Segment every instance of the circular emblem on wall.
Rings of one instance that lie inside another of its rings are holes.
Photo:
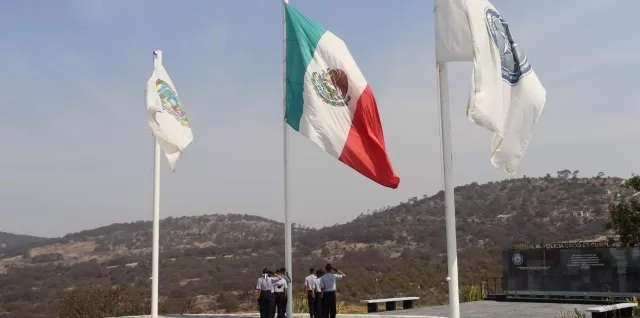
[[[522,264],[524,259],[523,260],[523,256],[519,253],[514,253],[512,257],[512,262],[516,265],[518,266]]]

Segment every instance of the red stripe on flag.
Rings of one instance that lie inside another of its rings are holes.
[[[349,134],[339,160],[365,176],[379,184],[394,189],[398,187],[400,181],[393,170],[391,163],[387,155],[384,139],[383,132],[375,98],[369,85],[366,86],[357,103],[357,107],[353,119]]]

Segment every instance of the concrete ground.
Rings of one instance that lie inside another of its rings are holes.
[[[460,303],[461,317],[468,318],[490,317],[509,318],[552,318],[564,311],[569,311],[573,312],[574,308],[584,312],[586,308],[595,307],[599,305],[561,304],[554,303],[508,302],[484,301]],[[426,307],[388,312],[382,312],[367,314],[340,314],[336,316],[339,318],[362,318],[366,317],[381,318],[385,317],[394,318],[447,318],[449,307],[445,305],[443,306]],[[253,314],[196,314],[172,315],[160,316],[163,318],[191,317],[206,318],[251,318],[259,317],[258,313]],[[308,314],[294,314],[294,318],[309,318]],[[147,318],[151,316],[130,316],[121,318]],[[591,317],[588,313],[586,317]]]

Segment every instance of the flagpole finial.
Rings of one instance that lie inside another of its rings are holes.
[[[162,51],[160,50],[157,50],[153,51],[154,58],[160,62],[161,64],[162,60]]]

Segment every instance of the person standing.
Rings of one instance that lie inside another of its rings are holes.
[[[286,269],[287,268],[282,267],[281,269],[280,267],[281,277],[288,283],[286,284],[291,284],[291,280],[288,275]]]
[[[277,318],[284,318],[286,309],[286,300],[285,296],[287,291],[287,283],[285,279],[281,278],[274,284],[274,294]],[[281,276],[282,274],[279,270],[276,274]]]
[[[318,277],[315,275],[315,271],[314,268],[310,268],[310,275],[308,275],[305,279],[304,290],[304,294],[307,295],[308,305],[310,318],[314,318],[314,312],[315,308],[314,304],[315,296],[315,279]],[[320,318],[322,317],[317,317]]]
[[[320,281],[321,292],[323,300],[323,314],[325,318],[335,318],[337,313],[336,290],[336,280],[347,276],[344,273],[332,267],[331,264],[326,264],[325,269],[326,273],[322,277]],[[336,271],[338,274],[333,273],[332,271]]]
[[[273,283],[272,282],[271,292],[274,300],[273,301],[272,309],[270,312],[271,315],[270,318],[276,318],[277,306],[277,301],[275,298],[275,285],[279,280]],[[280,270],[276,269],[276,274],[280,274],[277,272]]]
[[[314,291],[315,295],[314,306],[315,304],[314,312],[315,318],[323,318],[323,302],[320,285],[321,278],[324,274],[323,270],[319,269],[316,272],[317,279],[316,277],[314,280]]]
[[[257,296],[260,313],[260,318],[273,318],[273,314],[275,302],[274,296],[272,292],[273,288],[273,284],[281,279],[280,275],[271,273],[267,268],[263,268],[262,275],[258,280],[256,288],[257,292]]]
[[[283,268],[280,268],[281,276],[286,282],[288,286],[288,288],[292,288],[291,282],[292,282],[287,272],[285,267],[281,267]],[[286,313],[286,309],[288,302],[288,295],[289,294],[285,293],[285,315]]]

